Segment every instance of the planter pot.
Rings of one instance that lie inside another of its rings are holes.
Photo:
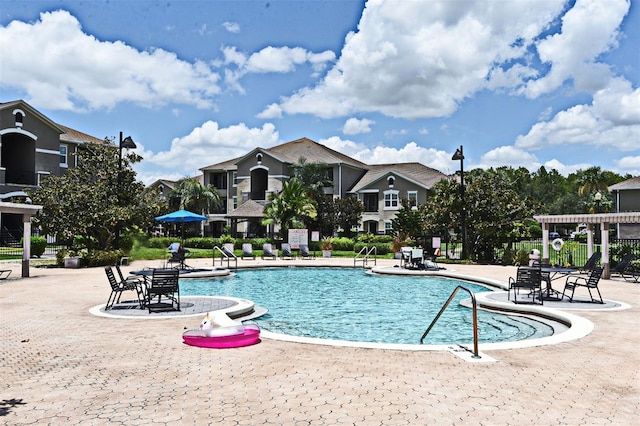
[[[81,261],[80,257],[67,257],[65,258],[64,259],[64,267],[67,268],[80,268]]]
[[[322,250],[323,258],[330,258],[331,256],[331,250]]]

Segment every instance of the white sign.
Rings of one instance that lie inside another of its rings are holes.
[[[292,249],[299,249],[300,245],[308,245],[308,229],[289,229],[288,242]]]
[[[319,231],[312,231],[311,236],[311,241],[317,242],[320,241],[320,235]]]

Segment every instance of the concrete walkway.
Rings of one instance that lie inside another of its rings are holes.
[[[74,270],[31,268],[31,277],[22,279],[15,271],[9,280],[0,281],[0,422],[9,425],[37,424],[68,425],[144,424],[227,425],[424,425],[428,424],[543,425],[552,424],[623,425],[640,424],[640,285],[617,280],[602,280],[601,289],[604,299],[630,304],[630,309],[595,309],[573,312],[595,323],[594,332],[581,339],[550,346],[489,351],[494,363],[468,363],[448,352],[416,352],[324,346],[263,339],[259,344],[243,348],[219,350],[192,347],[182,344],[181,334],[200,322],[192,317],[176,317],[151,320],[96,317],[88,309],[106,302],[109,290],[103,268]],[[458,272],[503,281],[516,274],[514,267],[450,265]],[[335,265],[353,266],[353,259],[320,259],[303,261],[277,260],[276,264]],[[240,266],[274,265],[274,261],[239,261]],[[124,270],[160,265],[141,261]],[[197,260],[193,266],[210,266],[211,261]],[[2,265],[19,271],[20,265]]]

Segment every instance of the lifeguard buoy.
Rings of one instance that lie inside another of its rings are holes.
[[[553,240],[551,244],[553,249],[558,252],[559,251],[561,250],[564,244],[564,242],[561,238],[557,238]]]

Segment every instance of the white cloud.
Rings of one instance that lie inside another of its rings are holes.
[[[528,66],[529,50],[535,40],[563,10],[565,0],[538,1],[496,2],[492,0],[469,2],[368,1],[356,31],[349,33],[337,63],[315,87],[307,87],[282,100],[281,105],[287,114],[307,113],[326,118],[331,118],[375,111],[390,116],[410,119],[449,116],[466,98],[487,87],[515,86],[538,73]],[[498,84],[498,73],[503,82]],[[487,81],[493,75],[494,81]]]
[[[225,21],[222,25],[225,29],[227,31],[231,33],[239,33],[240,31],[240,26],[237,22],[233,22]]]
[[[486,153],[481,158],[481,163],[480,167],[487,168],[491,167],[495,168],[503,166],[507,164],[514,168],[524,167],[531,171],[537,170],[541,165],[536,156],[531,154],[525,150],[510,146],[502,146],[493,149]]]
[[[298,47],[279,47],[267,46],[259,51],[250,55],[240,52],[234,47],[223,47],[222,51],[225,58],[225,64],[230,65],[234,65],[238,68],[230,69],[225,70],[225,81],[233,88],[244,94],[244,90],[240,85],[239,80],[246,75],[252,73],[289,73],[295,71],[297,66],[307,63],[311,64],[315,74],[323,69],[328,61],[335,59],[335,54],[331,51],[327,51],[319,53],[310,52],[305,49]]]
[[[245,154],[258,146],[266,148],[279,144],[279,136],[273,124],[267,123],[260,128],[249,128],[243,123],[224,128],[220,128],[217,122],[208,121],[193,129],[189,135],[172,139],[170,150],[156,153],[145,151],[144,148],[135,151],[144,157],[144,162],[162,167],[171,170],[175,173],[180,172],[190,176],[194,175],[194,171],[202,167],[231,159]]]
[[[365,119],[349,118],[345,123],[342,130],[344,134],[351,135],[366,133],[371,132],[371,125],[375,123],[373,120]]]
[[[559,88],[566,81],[572,77],[577,88],[589,92],[600,89],[606,85],[610,77],[610,72],[607,66],[597,63],[598,56],[617,46],[618,28],[624,17],[628,12],[630,5],[627,0],[611,0],[604,2],[600,0],[577,0],[575,4],[562,18],[562,25],[561,32],[549,35],[536,44],[540,61],[550,66],[548,73],[541,78],[532,80],[522,89],[523,93],[530,97],[536,97]]]
[[[621,171],[621,173],[628,173],[634,176],[640,176],[640,155],[636,156],[629,156],[621,158],[615,162],[618,167]]]
[[[41,107],[53,109],[81,111],[114,108],[118,103],[128,102],[148,107],[154,107],[172,103],[194,105],[200,108],[210,108],[214,105],[212,98],[221,91],[218,85],[219,76],[202,62],[188,63],[177,58],[176,54],[160,49],[148,51],[139,51],[119,41],[105,42],[83,32],[79,21],[66,11],[42,12],[39,22],[31,23],[13,21],[5,27],[0,27],[0,58],[1,86],[24,89],[31,101]]]
[[[330,148],[350,156],[366,164],[385,164],[411,162],[418,162],[448,174],[455,169],[456,162],[452,162],[451,158],[452,153],[441,151],[431,148],[425,148],[418,145],[414,142],[407,143],[404,147],[398,148],[389,147],[381,145],[371,148],[363,144],[347,140],[343,140],[338,137],[330,137],[332,138],[322,139],[318,142]]]
[[[569,144],[575,144],[595,146],[623,151],[638,150],[640,138],[640,88],[633,89],[628,81],[618,78],[610,81],[609,85],[595,93],[592,105],[576,105],[564,111],[559,111],[550,121],[535,123],[526,135],[521,135],[516,138],[515,146],[524,149],[538,149]]]

